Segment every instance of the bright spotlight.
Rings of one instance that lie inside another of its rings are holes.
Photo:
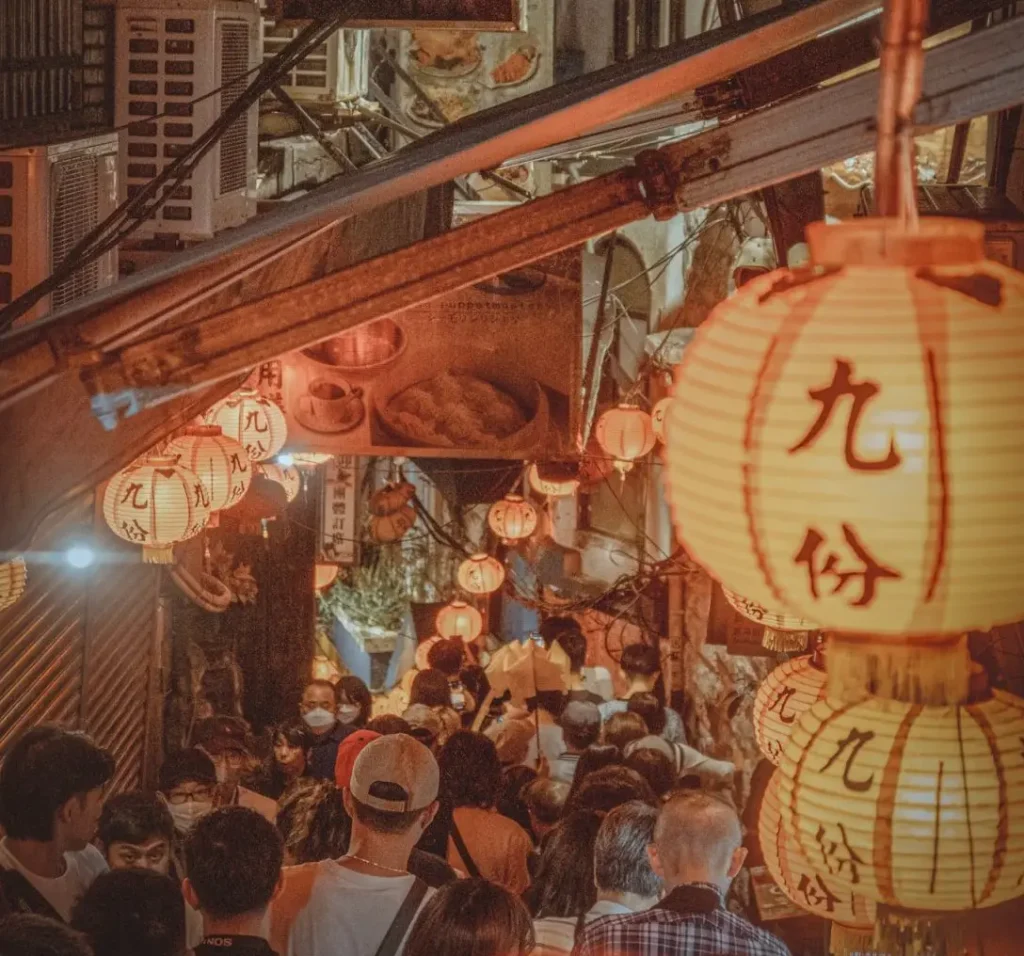
[[[285,453],[277,456],[277,463],[283,467],[288,468],[294,465],[295,460],[293,455]]]
[[[65,556],[67,563],[71,566],[77,569],[84,569],[93,565],[96,559],[95,551],[87,545],[75,545],[67,549]]]

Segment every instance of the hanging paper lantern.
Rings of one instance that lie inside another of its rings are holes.
[[[779,774],[775,772],[764,794],[759,817],[759,840],[766,866],[776,884],[793,903],[815,915],[837,923],[849,929],[869,932],[873,930],[876,914],[876,903],[854,892],[812,862],[800,847],[792,834],[784,825],[781,811]]]
[[[1024,442],[1008,440],[1024,431],[1024,380],[1017,361],[1024,344],[1024,276],[985,259],[980,223],[923,218],[916,234],[889,220],[865,220],[808,229],[813,267],[757,277],[716,309],[685,348],[667,421],[670,496],[679,537],[687,552],[727,587],[764,606],[784,609],[830,630],[889,635],[925,636],[960,633],[1024,619],[1024,589],[1020,584],[1024,537],[1007,531],[1024,525]]]
[[[410,503],[415,494],[415,486],[405,480],[400,482],[388,484],[374,493],[370,498],[369,505],[371,513],[378,516],[388,515],[400,510]]]
[[[651,422],[653,431],[657,440],[661,442],[665,442],[665,419],[672,400],[672,396],[666,396],[657,402],[652,409],[651,414]]]
[[[265,463],[258,466],[260,473],[265,477],[280,484],[285,490],[286,498],[288,502],[295,500],[302,488],[302,475],[296,466],[284,467],[276,463]]]
[[[739,614],[756,623],[763,624],[765,628],[762,642],[765,647],[773,651],[790,653],[806,650],[808,643],[808,632],[816,629],[814,624],[796,616],[768,608],[723,588],[723,592],[728,602]]]
[[[536,510],[532,504],[519,495],[509,494],[491,506],[488,513],[488,524],[492,531],[505,543],[513,543],[527,538],[535,531],[538,519]]]
[[[753,719],[756,741],[760,750],[773,764],[778,765],[786,741],[802,715],[826,695],[826,674],[819,658],[814,655],[807,655],[787,661],[776,667],[760,685],[753,706]]]
[[[842,704],[830,698],[816,703],[796,725],[783,750],[778,772],[783,823],[818,871],[853,892],[892,907],[931,912],[956,911],[993,906],[1024,894],[1024,700],[996,690],[988,701],[950,706],[924,706],[870,697],[856,704]]]
[[[283,447],[287,438],[287,427],[284,413],[277,404],[261,395],[256,389],[241,388],[208,410],[204,417],[207,424],[220,426],[225,434],[239,441],[245,448],[251,461],[266,461],[276,456]]]
[[[340,572],[340,566],[333,564],[320,562],[315,565],[314,580],[314,588],[318,591],[322,591],[332,585],[338,579]]]
[[[537,463],[533,463],[528,470],[528,480],[531,487],[537,493],[552,497],[562,497],[574,494],[579,487],[579,480],[576,476],[579,467],[569,468],[557,468],[552,465],[545,465],[543,475]]]
[[[397,511],[384,515],[373,517],[370,522],[371,534],[376,541],[383,543],[391,543],[399,540],[414,526],[416,519],[416,513],[412,507],[406,506]]]
[[[10,560],[0,563],[0,611],[3,611],[15,604],[23,595],[27,584],[27,570],[25,562],[22,557],[16,557]]]
[[[198,535],[207,524],[210,516],[210,492],[199,476],[179,463],[174,456],[154,455],[135,463],[114,475],[104,493],[103,511],[105,519],[114,533],[125,540],[143,546],[143,560],[152,563],[173,563],[173,545]]]
[[[457,581],[462,589],[473,594],[489,594],[498,590],[503,584],[505,577],[505,568],[496,558],[484,553],[479,553],[466,558],[461,564],[457,572]]]
[[[171,440],[163,453],[175,457],[180,464],[200,477],[209,492],[211,513],[229,508],[240,501],[249,489],[252,477],[252,467],[246,451],[239,442],[223,434],[220,426],[194,426],[186,429],[183,434]]]
[[[621,404],[602,413],[595,426],[594,434],[603,451],[612,457],[614,466],[623,475],[632,469],[635,461],[650,452],[655,445],[656,439],[650,414],[636,406],[625,404]]]
[[[463,601],[452,601],[439,610],[436,620],[436,628],[439,635],[444,638],[460,637],[465,643],[472,643],[483,631],[483,619],[481,613],[474,607]]]

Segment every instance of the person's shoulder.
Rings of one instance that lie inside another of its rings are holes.
[[[732,936],[752,944],[752,952],[760,956],[791,956],[790,951],[785,943],[768,931],[756,926],[742,916],[726,909],[721,909],[716,911],[720,921],[728,926]]]

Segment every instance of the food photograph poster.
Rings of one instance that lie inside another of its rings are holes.
[[[254,373],[253,383],[282,406],[288,419],[288,451],[364,455],[412,454],[426,456],[486,458],[555,457],[573,453],[579,409],[569,396],[579,394],[581,341],[581,268],[579,251],[570,251],[395,315],[375,321],[293,354]]]

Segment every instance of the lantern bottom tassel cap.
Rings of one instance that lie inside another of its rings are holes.
[[[872,947],[867,951],[888,956],[960,956],[964,953],[968,935],[965,929],[964,914],[936,914],[880,907]]]
[[[142,548],[142,562],[154,564],[169,565],[174,563],[174,552],[172,544],[165,546],[147,546]]]
[[[831,956],[857,956],[872,950],[874,933],[872,929],[860,929],[836,923],[831,924],[829,952]]]
[[[808,646],[809,634],[805,631],[783,631],[769,627],[765,627],[762,639],[762,645],[769,650],[782,653],[791,653],[805,650]]]

